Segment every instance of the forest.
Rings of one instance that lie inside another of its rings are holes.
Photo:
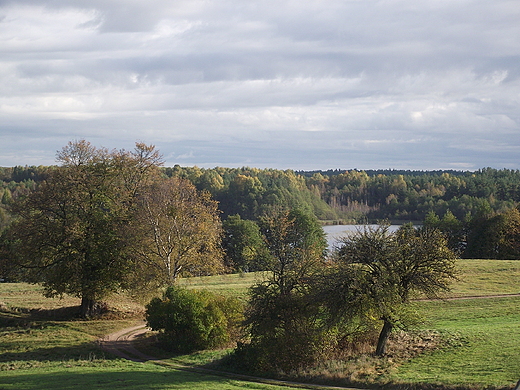
[[[484,168],[476,171],[452,171],[342,170],[316,171],[300,171],[250,168],[217,168],[182,167],[177,165],[173,167],[161,167],[163,174],[169,177],[175,176],[188,179],[200,190],[207,190],[218,202],[224,217],[237,214],[246,219],[256,219],[271,208],[300,206],[310,210],[321,220],[341,220],[351,223],[373,222],[385,219],[393,221],[422,221],[430,211],[442,216],[449,210],[459,221],[481,215],[500,212],[513,208],[520,200],[520,170]],[[0,167],[0,193],[2,205],[31,190],[44,178],[52,167],[44,166]]]
[[[485,250],[467,242],[468,238],[480,232],[487,235],[484,225],[494,225],[488,220],[504,214],[516,207],[520,201],[520,170],[484,168],[476,171],[452,171],[346,170],[302,171],[249,168],[220,168],[175,167],[159,167],[163,176],[187,179],[200,191],[207,191],[218,204],[222,222],[231,216],[238,215],[244,220],[257,221],[259,217],[273,211],[298,207],[309,211],[325,224],[374,223],[385,220],[395,223],[413,222],[420,224],[426,221],[450,233],[453,247],[462,255],[470,245],[466,255],[486,258],[496,258],[491,242]],[[56,167],[50,166],[0,167],[0,230],[6,227],[10,220],[8,205],[14,200],[31,192]],[[473,227],[477,223],[480,229]]]

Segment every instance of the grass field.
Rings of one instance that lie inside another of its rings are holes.
[[[19,390],[50,389],[57,390],[80,389],[126,389],[131,390],[154,389],[231,390],[245,389],[274,390],[288,388],[277,386],[241,381],[218,376],[195,373],[163,367],[149,363],[143,364],[124,361],[109,361],[103,360],[77,364],[67,364],[20,370],[16,372],[9,371],[4,373],[0,372],[0,389],[5,390],[12,389]]]
[[[96,345],[95,340],[100,336],[135,324],[136,320],[68,321],[53,321],[23,320],[25,315],[5,312],[0,317],[1,322],[21,320],[16,326],[3,326],[0,330],[0,389],[32,390],[37,389],[185,389],[203,390],[222,389],[246,389],[275,390],[283,387],[239,381],[218,376],[195,373],[164,367],[150,363],[136,363],[108,356]]]
[[[520,261],[510,260],[471,260],[465,259],[458,261],[458,267],[460,271],[460,281],[454,283],[450,295],[455,297],[462,296],[476,296],[502,294],[511,294],[520,293]]]
[[[509,297],[507,298],[495,298],[423,302],[419,304],[419,309],[427,320],[426,327],[437,330],[448,336],[450,342],[442,349],[418,357],[400,367],[393,377],[400,382],[411,382],[454,385],[463,384],[478,387],[492,386],[491,387],[511,386],[520,379],[520,356],[518,352],[520,347],[520,297]]]
[[[459,384],[474,385],[478,387],[512,387],[520,378],[520,311],[520,297],[495,298],[491,297],[483,299],[472,299],[419,302],[418,309],[421,315],[426,319],[425,328],[434,329],[450,336],[452,341],[443,349],[422,355],[401,366],[394,377],[397,381],[455,385]],[[520,294],[520,261],[500,260],[459,260],[460,281],[454,283],[450,297],[492,296],[502,294]]]
[[[143,389],[274,389],[282,387],[232,380],[221,377],[181,371],[148,363],[135,363],[105,355],[94,342],[98,337],[132,325],[140,314],[140,306],[123,297],[117,297],[110,302],[120,312],[128,315],[96,321],[80,321],[60,320],[61,308],[80,304],[77,298],[52,299],[42,298],[40,287],[24,284],[4,284],[0,285],[0,389],[104,389],[108,388]],[[417,309],[427,320],[422,328],[436,331],[443,335],[447,341],[443,348],[425,353],[406,362],[383,376],[384,381],[413,385],[441,386],[482,389],[511,388],[520,378],[520,297],[495,298],[491,295],[520,293],[520,261],[460,260],[461,280],[453,285],[452,297],[490,296],[487,298],[416,302]],[[260,273],[186,279],[182,282],[190,288],[206,288],[237,296],[245,296],[248,286],[263,278]],[[175,359],[189,364],[206,361],[208,355],[175,357]]]

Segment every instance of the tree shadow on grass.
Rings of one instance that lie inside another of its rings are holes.
[[[255,388],[255,386],[249,386],[239,382],[216,376],[194,373],[163,368],[149,364],[141,364],[140,366],[118,367],[88,367],[54,368],[50,370],[20,370],[8,372],[4,376],[0,371],[0,390],[4,386],[15,389],[123,389],[220,389],[230,389]],[[265,389],[270,388],[274,389],[280,387],[258,386],[257,388]]]
[[[12,308],[0,307],[0,328],[5,327],[29,327],[35,323],[41,321],[68,321],[80,319],[80,306],[72,306],[68,307],[62,307],[54,309],[42,309]]]
[[[116,359],[117,357],[107,354],[95,343],[82,337],[80,333],[71,332],[66,322],[56,321],[37,321],[23,313],[0,312],[0,369],[27,365],[28,361],[37,361],[41,362],[50,361],[84,360],[101,359]]]
[[[5,326],[22,326],[33,321],[62,321],[85,320],[81,315],[81,306],[67,306],[50,309],[36,308],[38,309],[21,308],[17,307],[9,308],[4,306],[0,306],[0,327]],[[139,318],[143,317],[143,313],[135,311],[121,311],[107,305],[102,307],[99,313],[91,319],[110,319],[114,320],[118,319]],[[6,320],[10,323],[5,324]]]
[[[51,362],[62,361],[64,362],[72,360],[92,360],[96,359],[111,360],[117,359],[117,357],[106,353],[93,343],[88,342],[62,347],[58,346],[54,347],[38,347],[31,343],[14,340],[12,341],[0,341],[0,350],[9,351],[0,354],[0,369],[4,366],[10,366],[15,367],[29,361]]]

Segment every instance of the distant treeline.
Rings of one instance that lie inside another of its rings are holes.
[[[306,173],[299,173],[305,175],[308,188],[314,193],[318,193],[322,199],[341,215],[360,220],[364,219],[373,220],[380,219],[422,221],[430,211],[443,216],[449,209],[458,219],[466,219],[492,212],[501,212],[514,207],[520,200],[520,171],[516,170],[484,168],[475,172],[439,171],[360,171],[356,170],[341,172],[334,171]]]
[[[400,170],[390,169],[368,170],[363,170],[353,169],[353,171],[361,171],[366,173],[370,177],[374,176],[383,175],[387,176],[398,175],[414,176],[431,175],[442,175],[443,173],[447,173],[451,175],[460,176],[467,174],[470,171],[444,170],[433,170],[429,171],[419,170]],[[318,173],[325,176],[335,176],[346,172],[350,170],[330,169],[325,171],[321,170],[303,171],[296,171],[297,174],[300,174],[306,177],[311,177],[315,174]]]
[[[502,212],[516,206],[520,201],[520,170],[484,168],[474,172],[448,170],[444,171],[358,170],[299,171],[249,168],[213,168],[183,167],[177,166],[161,168],[167,177],[177,176],[187,178],[199,189],[209,191],[218,202],[224,218],[238,213],[242,218],[254,220],[271,209],[300,207],[312,211],[320,220],[341,220],[353,222],[371,222],[379,220],[423,221],[430,211],[442,217],[448,210],[460,220],[468,220],[476,216]],[[10,168],[0,168],[0,200],[4,204],[33,189],[52,167],[45,166],[18,166]]]
[[[301,208],[313,212],[319,220],[338,219],[337,211],[322,199],[319,192],[312,191],[309,187],[305,177],[290,170],[261,169],[245,167],[241,168],[222,168],[204,169],[196,167],[182,167],[178,166],[162,169],[167,176],[177,176],[189,179],[199,190],[208,190],[218,202],[224,218],[230,215],[238,214],[244,219],[254,220],[272,210],[277,210],[293,208]]]
[[[160,168],[165,177],[179,177],[188,179],[200,190],[206,190],[218,201],[222,221],[226,221],[229,216],[238,215],[245,220],[257,221],[260,216],[279,211],[298,208],[311,212],[322,221],[350,223],[375,222],[385,220],[404,222],[415,221],[436,226],[449,234],[452,248],[473,257],[517,258],[519,250],[507,249],[518,241],[499,250],[505,240],[501,235],[511,236],[508,232],[515,232],[518,237],[516,224],[520,222],[520,217],[511,210],[519,210],[520,198],[520,170],[486,168],[473,172],[451,171],[411,171],[379,170],[363,171],[357,170],[301,171],[248,168],[215,168],[183,167],[177,166]],[[18,167],[0,169],[0,233],[10,222],[9,204],[34,189],[54,167],[42,166]],[[489,239],[486,248],[479,248]]]

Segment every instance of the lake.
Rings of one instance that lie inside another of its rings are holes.
[[[346,235],[350,232],[354,232],[358,230],[362,230],[366,227],[370,227],[375,228],[380,225],[327,225],[322,227],[325,232],[328,244],[329,251],[333,249],[334,244],[337,243],[338,239]],[[389,225],[389,232],[395,232],[401,225]]]

